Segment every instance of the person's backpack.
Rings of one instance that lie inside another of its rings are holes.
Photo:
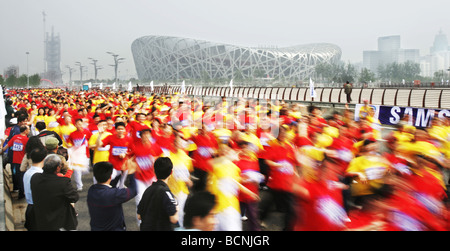
[[[351,86],[350,84],[345,84],[344,86],[344,90],[345,94],[347,94],[351,93],[351,89],[352,91]]]

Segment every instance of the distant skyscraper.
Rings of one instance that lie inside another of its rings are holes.
[[[4,68],[3,78],[6,79],[9,77],[14,75],[15,77],[19,77],[19,66],[13,65],[11,66],[10,66],[5,69]]]
[[[394,36],[390,36],[380,37],[378,39],[378,51],[384,51],[386,52],[398,50],[400,49],[400,36],[398,35]]]
[[[42,78],[48,79],[55,84],[62,83],[62,76],[60,64],[61,64],[61,52],[60,39],[59,34],[55,36],[53,28],[50,36],[47,32],[45,42],[46,48],[45,52],[46,72],[45,71]]]
[[[377,74],[379,65],[384,65],[394,63],[403,63],[407,61],[411,61],[417,63],[419,63],[420,58],[418,49],[401,49],[401,40],[399,34],[394,36],[387,36],[378,38],[378,50],[363,51],[363,67],[364,67]]]
[[[445,76],[444,72],[446,72],[450,67],[450,48],[448,43],[447,36],[440,30],[438,34],[435,37],[433,44],[430,48],[430,54],[422,57],[420,62],[421,66],[421,70],[422,76],[433,77],[436,72],[441,72],[441,75]]]
[[[447,37],[442,31],[441,29],[438,34],[435,37],[435,39],[433,45],[430,49],[430,53],[432,54],[441,52],[450,50],[449,49],[449,47]]]

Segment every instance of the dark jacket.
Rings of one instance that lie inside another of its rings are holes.
[[[37,136],[39,137],[41,141],[44,145],[45,147],[45,143],[48,138],[53,137],[57,139],[58,141],[58,146],[60,146],[64,143],[63,142],[61,138],[56,132],[47,130],[48,129],[45,129],[41,131],[40,132]]]
[[[35,212],[37,231],[57,231],[63,228],[66,230],[75,230],[78,224],[75,210],[70,203],[74,203],[78,201],[79,195],[71,181],[71,179],[64,177],[60,177],[55,174],[37,173],[32,176],[30,183]]]
[[[127,188],[116,188],[100,184],[94,184],[89,188],[87,198],[87,203],[91,220],[90,225],[92,231],[125,231],[126,229],[122,203],[124,203],[135,197],[137,193],[134,175],[130,175],[130,183]]]
[[[174,225],[170,221],[170,217],[176,213],[176,207],[177,203],[167,184],[160,180],[152,183],[152,185],[146,189],[144,193],[138,206],[137,212],[141,217],[140,231],[170,231],[174,230]]]

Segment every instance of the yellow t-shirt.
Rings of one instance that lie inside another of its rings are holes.
[[[41,121],[45,122],[45,120],[47,116],[45,115],[36,115],[34,118],[33,125],[36,125],[37,122]],[[47,126],[47,123],[46,124]]]
[[[93,164],[104,161],[109,161],[109,151],[110,145],[106,145],[108,146],[97,148],[95,148],[93,154]],[[88,141],[89,146],[96,145],[97,140],[99,135],[99,133],[97,132],[90,137],[89,142]],[[104,132],[101,137],[101,140],[105,139],[107,136],[112,135],[110,132]]]
[[[77,130],[75,126],[72,124],[68,125],[59,125],[55,130],[55,132],[57,132],[61,138],[63,142],[63,147],[65,148],[69,148],[68,144],[67,143],[68,138],[71,133]]]
[[[236,181],[239,181],[240,177],[240,171],[239,167],[229,160],[223,157],[213,159],[212,164],[212,171],[210,174],[208,179],[207,190],[214,194],[216,197],[217,202],[216,207],[216,212],[222,212],[226,209],[230,207],[240,212],[240,209],[238,197],[239,187]]]
[[[55,116],[46,116],[44,122],[45,120],[46,127],[47,125],[47,130],[54,131],[55,131],[55,130],[59,124],[57,124],[57,118],[56,120]]]
[[[192,160],[183,150],[179,149],[176,153],[170,152],[167,157],[169,157],[173,164],[173,170],[172,174],[169,178],[168,185],[172,193],[175,195],[179,194],[181,192],[185,194],[189,194],[188,188],[186,184],[190,177],[190,173],[193,171],[193,167]]]
[[[368,195],[373,194],[372,188],[378,188],[382,186],[383,182],[383,178],[385,174],[389,167],[387,163],[383,162],[379,157],[371,156],[361,156],[355,158],[350,162],[346,172],[358,172],[363,173],[367,178],[368,182],[363,184],[358,178],[353,179],[358,183],[351,183],[351,192],[353,196],[357,196]]]

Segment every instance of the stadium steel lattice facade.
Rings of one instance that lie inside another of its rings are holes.
[[[255,48],[216,43],[207,41],[185,38],[162,36],[145,36],[135,40],[131,47],[139,80],[158,80],[167,81],[185,79],[240,79],[263,78],[276,78],[290,80],[299,80],[308,79],[314,71],[315,65],[324,62],[333,63],[339,61],[341,56],[341,50],[338,46],[327,43],[319,43],[280,48]]]

